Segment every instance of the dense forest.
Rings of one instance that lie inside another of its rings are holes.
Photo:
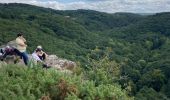
[[[96,87],[101,89],[109,86],[103,84],[117,84],[118,92],[125,97],[125,94],[121,91],[126,91],[127,97],[125,98],[134,98],[136,100],[169,100],[170,96],[170,25],[170,12],[158,13],[151,15],[144,15],[129,13],[117,13],[111,14],[89,10],[77,10],[61,11],[24,4],[12,4],[0,4],[0,46],[16,38],[16,33],[22,32],[28,41],[28,52],[31,53],[35,49],[37,45],[42,45],[45,51],[46,51],[50,54],[55,54],[59,56],[76,62],[80,64],[80,69],[77,69],[76,74],[83,73],[85,79],[93,81],[92,88]],[[97,100],[104,99],[109,100],[120,99],[119,97],[111,98],[103,98],[99,96],[99,98],[90,98]],[[84,98],[80,96],[81,99],[90,100],[89,98]],[[90,90],[83,89],[88,92],[94,90]],[[20,69],[15,69],[21,71],[22,74],[24,72]],[[74,82],[76,82],[76,78],[73,78]],[[119,86],[124,90],[120,90]],[[109,92],[116,92],[114,90]],[[8,71],[9,69],[3,69]],[[41,75],[44,72],[40,72]],[[79,78],[78,81],[82,81]],[[118,93],[114,94],[118,96]],[[34,73],[30,71],[29,73]],[[111,88],[114,88],[112,85]],[[2,88],[1,84],[0,88]],[[1,91],[0,95],[2,95]]]

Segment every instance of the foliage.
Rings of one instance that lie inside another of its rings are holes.
[[[158,93],[151,88],[143,87],[145,88],[142,88],[136,96],[135,100],[153,100],[151,99],[156,100],[167,100],[168,98],[160,93]]]
[[[125,92],[121,90],[120,86],[116,84],[99,84],[99,86],[95,86],[94,81],[90,80],[84,80],[82,75],[77,76],[77,75],[65,73],[52,69],[43,69],[39,66],[34,66],[33,68],[29,68],[15,65],[10,65],[6,66],[1,66],[0,71],[0,80],[1,78],[0,85],[0,99],[3,100],[11,99],[14,100],[31,100],[44,99],[51,100],[49,99],[56,100],[65,100],[63,99],[70,100],[114,100],[120,100],[125,99],[123,100],[128,100],[128,98],[125,93]]]
[[[28,47],[28,51],[30,54],[34,50],[37,45],[42,45],[45,51],[46,51],[50,54],[56,54],[60,57],[62,57],[78,62],[80,62],[81,68],[76,70],[77,75],[85,74],[85,79],[89,79],[92,80],[94,85],[98,87],[102,84],[114,84],[115,82],[120,84],[122,88],[127,90],[129,95],[132,96],[138,97],[142,95],[145,99],[149,99],[155,95],[159,94],[163,94],[165,95],[158,98],[164,99],[165,96],[170,97],[169,83],[170,77],[170,52],[169,54],[170,48],[170,14],[169,12],[150,15],[146,16],[142,16],[137,14],[127,13],[119,13],[111,14],[88,10],[62,11],[53,10],[48,8],[43,8],[25,4],[0,4],[0,45],[4,44],[9,41],[13,40],[18,32],[23,32],[27,40]],[[75,99],[77,99],[76,94],[69,94],[68,97]],[[148,96],[140,91],[144,91],[143,88],[153,96]],[[115,68],[119,68],[111,72],[110,70]],[[89,93],[90,95],[94,93]]]

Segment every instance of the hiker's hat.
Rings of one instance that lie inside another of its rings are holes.
[[[42,49],[42,46],[38,45],[40,46],[37,46],[37,49]]]
[[[10,48],[10,46],[6,46],[6,48]]]

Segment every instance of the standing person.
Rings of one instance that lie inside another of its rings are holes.
[[[22,33],[20,33],[17,35],[16,42],[17,46],[16,47],[17,50],[16,51],[18,55],[22,58],[23,58],[25,65],[29,64],[28,63],[28,56],[26,52],[27,45],[26,44],[26,39],[24,38]]]

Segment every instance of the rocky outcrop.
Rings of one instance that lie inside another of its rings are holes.
[[[72,61],[68,61],[70,60],[60,58],[55,55],[48,55],[47,60],[46,58],[45,62],[48,66],[52,66],[51,67],[56,69],[59,70],[72,70],[76,67],[76,63]],[[5,60],[3,61],[6,62],[8,64],[14,64],[14,62],[16,59],[16,57],[14,56],[7,56]],[[9,45],[7,46],[15,47],[15,41],[11,41],[7,43],[7,45],[6,45],[0,46],[1,48],[6,46]],[[24,65],[24,64],[23,60],[18,60],[17,64],[20,65]],[[31,59],[31,55],[29,53],[29,59]]]
[[[72,70],[76,67],[76,63],[68,60],[59,58],[55,55],[49,55],[46,61],[45,61],[48,65],[60,70],[65,69]]]

